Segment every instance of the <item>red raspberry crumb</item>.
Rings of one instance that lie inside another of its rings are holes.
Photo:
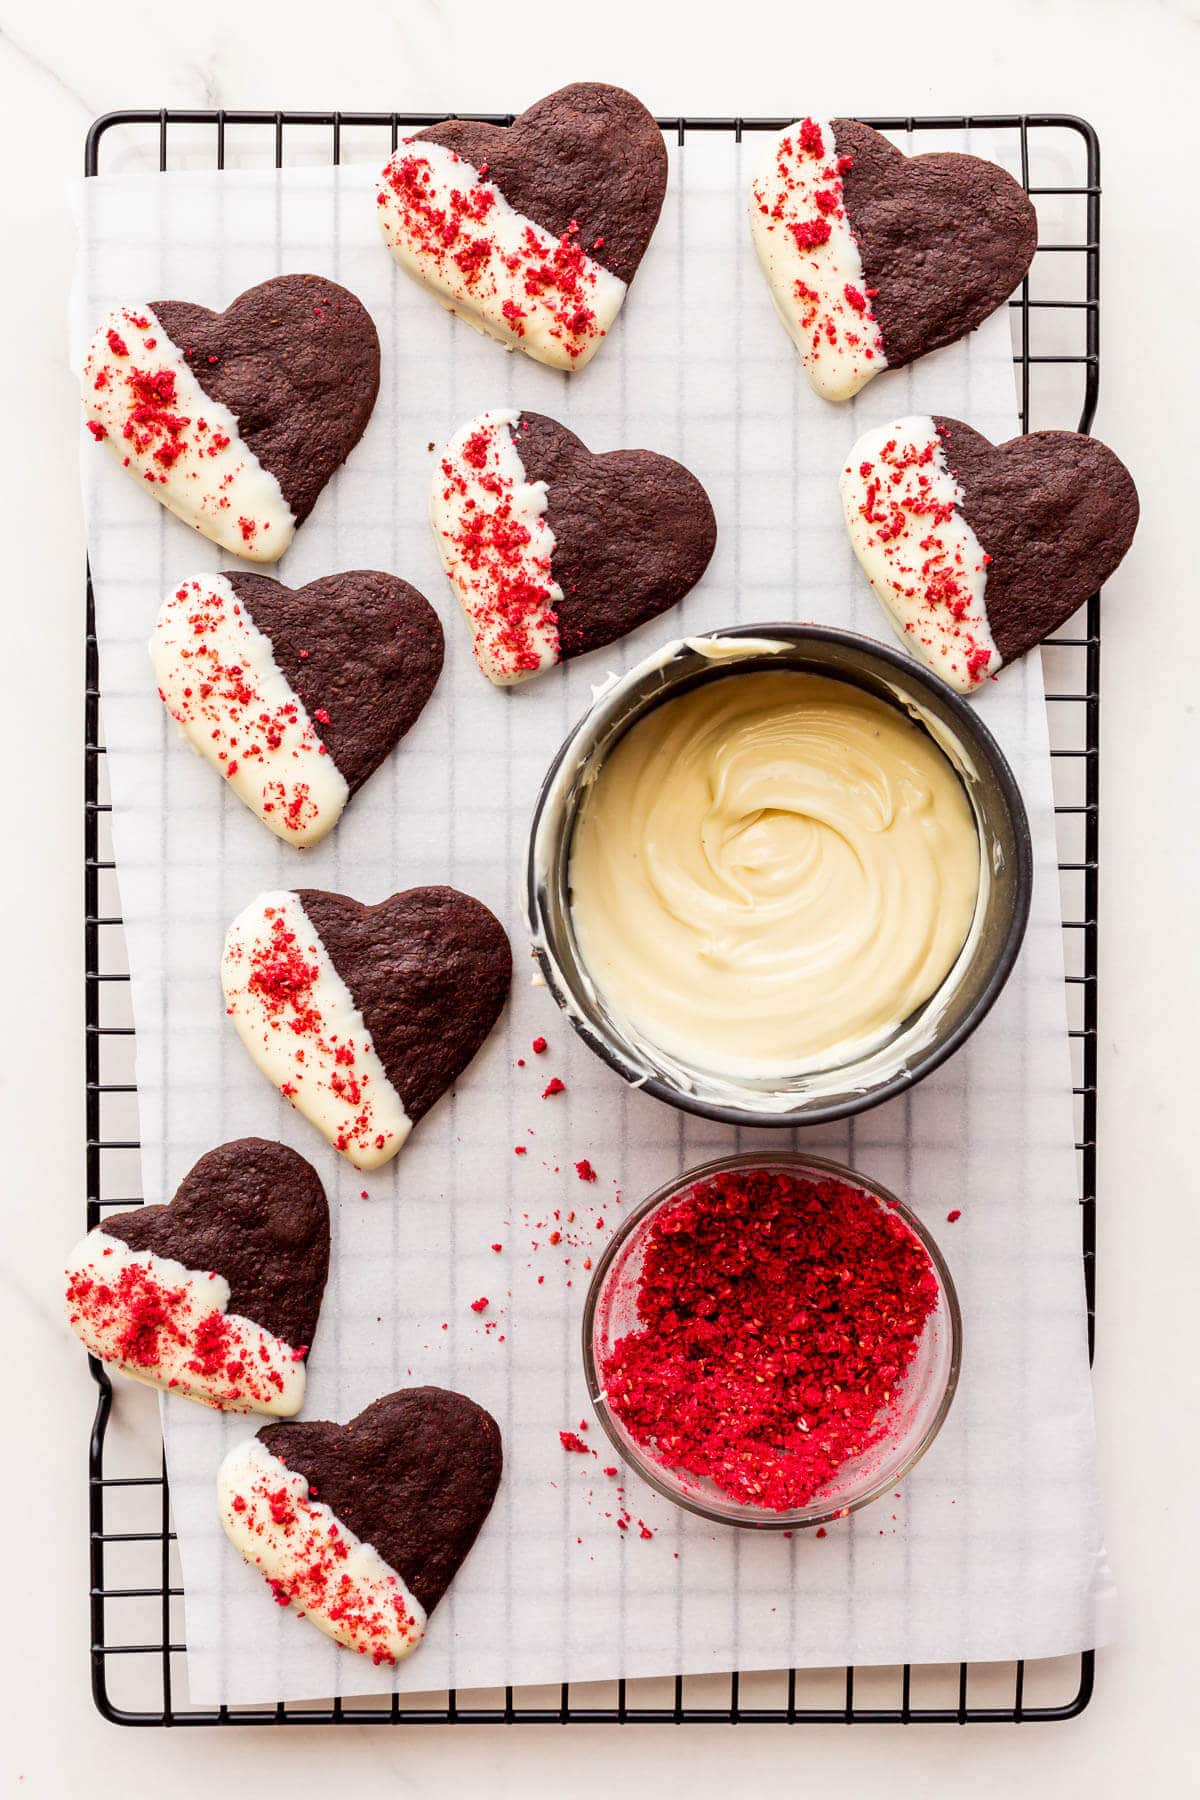
[[[817,1179],[767,1167],[730,1171],[696,1182],[654,1216],[637,1278],[637,1323],[606,1354],[601,1370],[610,1405],[638,1443],[655,1445],[657,1462],[713,1480],[725,1493],[780,1512],[800,1506],[829,1485],[841,1465],[895,1432],[893,1393],[900,1386],[939,1298],[936,1275],[923,1245],[903,1220],[880,1205],[874,1196],[834,1178]]]

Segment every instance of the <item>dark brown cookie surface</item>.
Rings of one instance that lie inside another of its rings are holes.
[[[289,275],[274,278],[246,291],[220,314],[182,300],[153,302],[153,313],[183,356],[205,393],[234,412],[244,441],[277,480],[298,524],[308,516],[322,488],[359,440],[371,415],[378,389],[380,361],[378,334],[368,313],[352,292],[317,275]]]
[[[318,889],[298,889],[299,902],[363,1017],[374,1048],[411,1122],[415,1123],[452,1084],[485,1042],[502,1010],[511,981],[511,950],[503,926],[483,903],[450,887],[422,887],[399,893],[371,907],[344,895]]]
[[[376,1401],[348,1422],[310,1421],[268,1427],[257,1434],[269,1452],[307,1480],[312,1491],[363,1541],[371,1544],[403,1580],[428,1613],[436,1606],[470,1549],[491,1508],[502,1475],[502,1446],[498,1426],[487,1412],[463,1395],[432,1386],[398,1391]]]
[[[1139,517],[1138,493],[1126,467],[1106,445],[1090,437],[1072,432],[1037,432],[996,445],[961,421],[933,416],[948,467],[962,489],[961,511],[989,557],[985,590],[988,625],[1002,660],[1009,663],[1062,625],[1113,573],[1131,544]]]
[[[588,255],[626,283],[633,279],[658,219],[666,190],[667,160],[662,134],[651,115],[632,94],[607,84],[585,82],[568,85],[537,102],[505,127],[452,119],[416,134],[413,142],[433,141],[457,153],[497,185],[511,206],[559,238],[574,230]]]
[[[255,1138],[231,1141],[205,1154],[187,1173],[169,1204],[146,1206],[105,1218],[102,1232],[123,1241],[131,1250],[152,1252],[176,1260],[189,1269],[222,1275],[231,1288],[228,1311],[251,1320],[305,1355],[315,1335],[328,1268],[330,1245],[329,1208],[319,1175],[303,1157],[281,1143]]]
[[[267,577],[231,570],[226,577],[259,630],[271,640],[275,661],[312,719],[318,719],[322,741],[354,794],[410,728],[428,701],[441,671],[445,646],[440,621],[427,600],[407,582],[377,571],[356,570],[322,578],[294,591]]]
[[[1113,453],[1095,440],[1073,433],[1038,433],[996,446],[959,420],[915,413],[867,430],[847,453],[839,484],[847,532],[861,567],[909,649],[959,692],[970,693],[1070,618],[1111,574],[1129,546],[1137,523],[1138,502],[1132,479]]]
[[[838,157],[851,159],[841,173],[846,208],[889,367],[901,366],[970,332],[1008,299],[1027,271],[1038,242],[1035,207],[1018,183],[996,164],[978,157],[949,151],[907,157],[871,128],[853,119],[833,119]]]
[[[561,423],[537,412],[486,411],[460,428],[437,461],[431,493],[431,522],[440,559],[470,626],[478,666],[497,685],[513,685],[562,661],[606,645],[679,602],[703,575],[716,545],[717,528],[710,500],[698,479],[675,460],[647,450],[620,450],[597,455]]]
[[[556,609],[563,661],[609,643],[679,602],[701,578],[715,549],[718,528],[708,495],[694,474],[672,459],[641,448],[593,454],[576,434],[546,415],[522,411],[513,436],[529,481],[547,483],[547,521],[556,541],[550,571],[564,594]]]

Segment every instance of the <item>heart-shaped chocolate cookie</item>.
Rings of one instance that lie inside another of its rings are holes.
[[[1019,183],[996,164],[978,157],[946,151],[907,157],[881,135],[857,120],[804,118],[775,137],[751,190],[750,216],[753,240],[780,318],[800,351],[813,388],[826,399],[846,400],[886,367],[897,367],[967,334],[1008,299],[1028,270],[1038,243],[1036,210]]]
[[[330,1234],[327,1200],[320,1179],[306,1159],[279,1143],[251,1137],[222,1144],[196,1162],[167,1205],[150,1205],[108,1217],[75,1248],[65,1273],[68,1322],[92,1354],[139,1379],[219,1409],[289,1416],[301,1410],[305,1387],[305,1361],[315,1333],[328,1269]]]
[[[399,1662],[418,1646],[430,1615],[462,1564],[490,1511],[502,1475],[501,1432],[489,1413],[461,1394],[435,1387],[400,1390],[377,1400],[345,1424],[318,1420],[266,1428],[229,1451],[217,1474],[218,1506],[225,1532],[247,1562],[261,1569],[278,1605],[291,1605],[334,1640],[379,1664]]]
[[[263,575],[234,571],[182,581],[165,599],[149,647],[160,696],[195,750],[211,762],[242,801],[278,836],[296,845],[313,845],[330,831],[350,798],[415,722],[438,680],[445,649],[440,621],[430,604],[410,585],[385,573],[359,570],[322,578],[294,591]]]
[[[376,328],[361,302],[344,287],[317,275],[287,275],[250,288],[220,314],[189,302],[165,301],[119,307],[101,323],[88,350],[81,380],[87,427],[165,507],[231,553],[252,561],[273,562],[283,554],[326,483],[359,440],[371,414],[379,384],[380,352]]]
[[[232,922],[226,937],[221,970],[226,1009],[250,1054],[281,1093],[358,1169],[376,1168],[398,1153],[413,1126],[456,1079],[487,1039],[503,1007],[511,979],[511,952],[504,928],[484,904],[448,886],[403,891],[373,906],[324,890],[274,891],[259,896]]]
[[[647,450],[623,450],[595,455],[565,426],[537,412],[488,411],[463,426],[440,455],[431,492],[431,520],[439,554],[469,623],[479,666],[495,684],[512,685],[555,664],[609,643],[680,601],[701,578],[713,553],[717,532],[712,506],[700,481],[678,462]]]
[[[541,362],[563,369],[581,368],[590,360],[615,319],[659,218],[666,187],[667,159],[661,131],[641,103],[624,90],[598,83],[576,83],[555,92],[523,112],[509,128],[451,119],[403,140],[382,173],[377,210],[385,242],[400,265],[430,287],[443,304],[477,328]]]
[[[1137,492],[1125,465],[1103,444],[1083,434],[1046,431],[1019,437],[997,446],[959,420],[915,414],[861,436],[846,460],[840,483],[847,530],[863,570],[910,650],[961,692],[972,689],[1061,626],[1112,574],[1130,546],[1140,513]]]

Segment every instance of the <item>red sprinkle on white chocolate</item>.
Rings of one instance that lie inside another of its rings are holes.
[[[194,749],[215,767],[247,806],[280,838],[300,846],[318,843],[338,821],[350,790],[302,703],[276,663],[270,640],[257,628],[226,577],[217,575],[182,581],[162,603],[149,649],[160,696]]]
[[[67,1266],[65,1295],[68,1323],[93,1355],[138,1379],[221,1410],[291,1416],[301,1411],[305,1389],[304,1347],[292,1347],[251,1320],[228,1312],[230,1285],[220,1274],[189,1269],[179,1261],[145,1250],[133,1251],[124,1241],[97,1228],[78,1245]]]
[[[785,129],[772,143],[768,157],[751,190],[750,214],[752,238],[779,316],[800,352],[811,386],[827,400],[850,398],[886,366],[882,335],[871,304],[875,294],[866,284],[861,257],[846,208],[843,175],[849,172],[850,158],[838,157],[833,129],[829,121],[806,118]]]
[[[513,209],[486,174],[449,149],[429,141],[404,140],[384,168],[377,197],[379,221],[384,240],[398,264],[431,287],[444,306],[480,330],[546,364],[567,370],[585,366],[601,343],[624,301],[627,285],[591,257],[581,243],[574,220],[560,238]]]
[[[205,394],[189,362],[187,348],[174,345],[148,306],[117,308],[102,323],[88,348],[81,380],[85,419],[93,438],[105,445],[130,475],[143,482],[171,512],[234,555],[251,561],[274,562],[288,549],[296,522],[278,481],[243,441],[235,414]]]
[[[945,449],[932,416],[914,415],[865,433],[851,450],[841,476],[840,487],[848,535],[865,574],[909,649],[959,692],[968,692],[998,671],[1002,663],[988,624],[985,594],[989,557],[962,512],[963,493],[947,462]]]
[[[412,1130],[401,1100],[372,1045],[362,1014],[294,892],[272,891],[259,896],[230,924],[222,962],[222,984],[228,1013],[251,1056],[280,1092],[358,1169],[373,1169],[393,1158]]]
[[[431,522],[439,555],[468,622],[478,667],[497,685],[513,685],[554,665],[560,659],[556,608],[564,593],[551,572],[555,538],[546,520],[547,483],[528,481],[513,431],[521,415],[513,411],[487,411],[465,424],[447,444],[434,473],[430,504]]]
[[[399,1574],[384,1561],[375,1548],[348,1529],[325,1502],[311,1497],[305,1477],[289,1468],[256,1437],[234,1446],[222,1461],[217,1478],[218,1508],[226,1534],[248,1563],[261,1569],[278,1606],[295,1606],[298,1613],[340,1644],[367,1657],[376,1665],[397,1663],[411,1653],[424,1635],[427,1614]]]

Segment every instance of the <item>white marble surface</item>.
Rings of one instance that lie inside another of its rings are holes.
[[[10,647],[1,727],[13,785],[4,908],[14,1020],[0,1086],[10,1220],[3,1270],[17,1430],[3,1495],[12,1555],[3,1661],[5,1791],[43,1794],[250,1792],[272,1778],[293,1794],[646,1795],[670,1787],[684,1755],[694,1795],[751,1793],[785,1781],[790,1791],[948,1795],[1186,1793],[1200,1777],[1194,1708],[1196,1575],[1193,1295],[1200,1240],[1186,1127],[1195,1080],[1196,703],[1195,550],[1173,515],[1192,512],[1194,346],[1178,338],[1199,275],[1190,129],[1200,24],[1194,0],[1017,0],[973,8],[932,0],[918,14],[867,0],[853,14],[760,4],[741,10],[737,35],[703,26],[700,8],[614,3],[602,17],[551,15],[536,36],[501,9],[426,0],[386,9],[358,0],[111,12],[50,0],[35,9],[0,8],[0,135],[7,278],[2,288],[5,416],[21,423],[2,438]],[[1109,593],[1105,625],[1103,975],[1098,1399],[1109,1540],[1125,1603],[1122,1640],[1099,1660],[1097,1700],[1067,1727],[957,1731],[574,1731],[118,1733],[93,1714],[87,1692],[84,1451],[92,1394],[55,1314],[58,1258],[75,1233],[82,1189],[79,866],[81,529],[74,463],[76,400],[65,359],[65,294],[72,250],[65,190],[91,116],[119,105],[509,108],[580,75],[623,81],[657,110],[796,112],[817,101],[834,111],[1075,110],[1094,120],[1105,146],[1104,384],[1097,427],[1130,462],[1144,495],[1142,535]]]

